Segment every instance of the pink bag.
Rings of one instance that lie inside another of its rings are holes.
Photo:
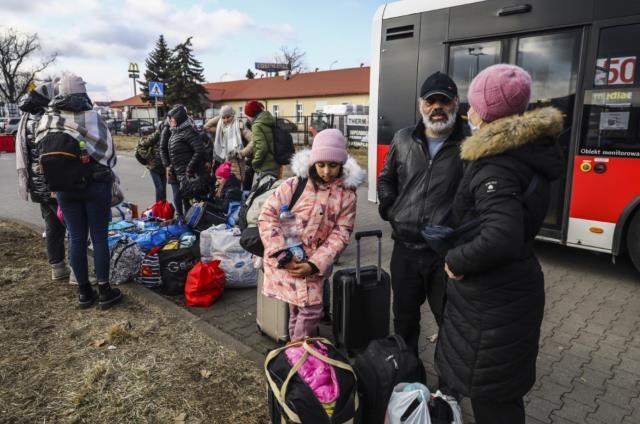
[[[337,400],[339,396],[339,387],[336,374],[334,368],[328,364],[311,355],[309,355],[303,364],[298,370],[298,374],[303,380],[312,390],[317,399],[323,404],[333,402]],[[299,346],[297,347],[291,347],[285,350],[285,354],[289,362],[294,365],[298,362],[305,352],[303,347]],[[321,343],[314,343],[313,348],[324,356],[327,356],[327,348]]]

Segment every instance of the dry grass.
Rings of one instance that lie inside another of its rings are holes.
[[[113,139],[116,146],[116,151],[119,152],[125,152],[123,151],[131,152],[134,150],[140,138],[139,136],[119,135],[112,135]]]
[[[0,347],[0,423],[57,422],[72,423],[173,423],[177,421],[187,423],[268,423],[264,382],[262,374],[256,366],[196,331],[186,323],[171,316],[165,311],[139,302],[128,295],[123,303],[108,311],[78,309],[75,288],[66,284],[51,282],[42,239],[26,228],[0,221]]]

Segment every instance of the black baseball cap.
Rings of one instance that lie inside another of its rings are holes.
[[[450,99],[455,98],[458,94],[457,86],[453,80],[446,74],[438,71],[427,78],[421,86],[420,95],[421,99],[426,99],[431,96],[437,94],[443,95]]]

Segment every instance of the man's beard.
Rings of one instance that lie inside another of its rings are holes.
[[[456,121],[456,117],[458,110],[457,104],[455,108],[452,112],[447,112],[441,109],[434,110],[430,115],[426,115],[422,110],[420,112],[422,116],[425,127],[431,131],[436,134],[441,134],[446,132],[450,130],[454,127]],[[447,117],[447,119],[443,121],[439,121],[435,122],[431,121],[431,117],[439,114]]]

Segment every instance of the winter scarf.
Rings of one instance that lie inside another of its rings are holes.
[[[36,142],[38,143],[48,134],[52,132],[63,132],[78,140],[85,140],[87,144],[87,150],[89,154],[94,160],[102,165],[112,168],[115,166],[117,159],[115,148],[110,132],[105,122],[95,111],[91,110],[80,112],[61,111],[49,108],[42,117],[38,125],[36,132]]]
[[[229,152],[238,151],[244,147],[242,141],[239,122],[234,116],[233,122],[228,127],[226,133],[226,140],[223,134],[224,126],[221,119],[217,125],[214,143],[214,158],[216,157],[222,160],[223,162],[229,159]]]

